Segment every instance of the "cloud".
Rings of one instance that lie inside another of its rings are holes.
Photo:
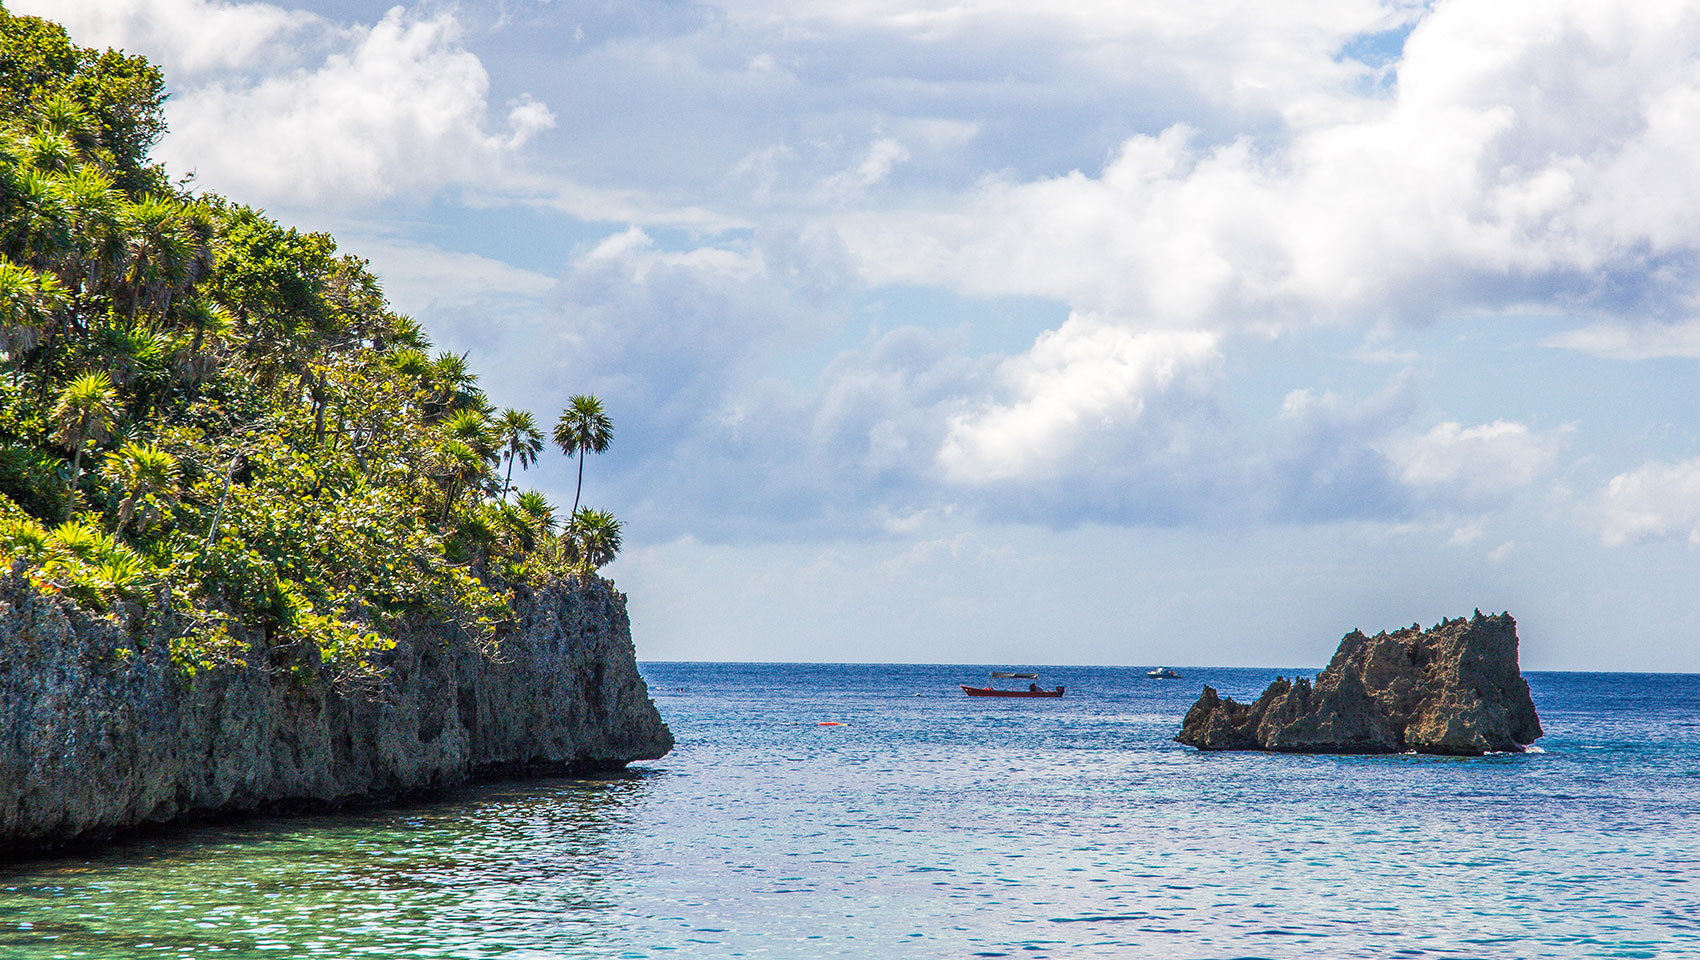
[[[493,194],[531,193],[551,187],[525,167],[523,148],[556,123],[546,103],[523,94],[500,108],[489,103],[490,79],[480,59],[464,46],[460,21],[451,9],[428,13],[397,5],[372,25],[346,25],[269,4],[202,0],[80,0],[66,5],[27,0],[13,6],[63,20],[81,43],[109,44],[145,54],[163,67],[172,93],[165,110],[170,131],[155,153],[177,175],[195,171],[198,184],[257,204],[301,207],[363,205],[399,198],[419,203],[449,188]],[[554,183],[556,195],[570,188]]]
[[[886,179],[895,165],[910,159],[910,152],[896,139],[884,136],[876,138],[855,165],[828,178],[822,188],[830,195],[841,195],[856,192],[878,184]]]
[[[1544,345],[1584,353],[1603,358],[1634,361],[1661,358],[1700,358],[1700,321],[1691,319],[1669,324],[1648,323],[1598,324],[1556,334],[1543,341]]]
[[[274,67],[294,61],[297,44],[320,50],[342,38],[344,31],[312,13],[265,3],[200,0],[8,0],[11,12],[45,17],[62,23],[79,44],[100,48],[113,47],[144,54],[169,68],[168,81],[177,83],[195,75],[224,70]]]
[[[526,97],[509,104],[504,118],[492,122],[488,76],[478,58],[460,45],[460,27],[452,14],[418,15],[398,6],[369,28],[350,28],[348,40],[321,61],[251,79],[226,76],[177,88],[167,110],[172,132],[157,151],[175,171],[194,169],[203,185],[270,203],[323,204],[334,200],[364,203],[405,196],[419,201],[449,187],[499,189],[513,157],[531,136],[553,124],[553,116],[544,104]]]
[[[957,71],[956,54],[971,50],[987,72],[1005,81],[1053,73],[1100,86],[1126,82],[1130,75],[1178,74],[1216,100],[1261,107],[1303,99],[1317,91],[1349,86],[1369,73],[1364,64],[1338,53],[1349,38],[1401,29],[1422,9],[1419,3],[1332,0],[1292,7],[1239,1],[1202,7],[1180,0],[1139,3],[1085,2],[1046,6],[1006,0],[968,4],[946,0],[863,0],[859,2],[732,0],[724,5],[728,20],[752,32],[811,38],[869,37],[877,59],[909,54],[930,59],[932,71]]]
[[[998,377],[1009,397],[954,416],[937,458],[948,482],[977,486],[1018,477],[1031,481],[1078,473],[1079,461],[1108,453],[1101,443],[1138,424],[1152,395],[1174,392],[1204,395],[1220,358],[1215,337],[1200,333],[1134,333],[1089,314],[1075,314],[1057,330],[1043,334],[1028,353],[1004,362]]]
[[[840,325],[836,276],[844,253],[818,236],[794,232],[671,249],[642,228],[628,228],[582,250],[519,328],[472,313],[459,336],[528,406],[548,411],[582,390],[602,395],[620,425],[618,452],[596,462],[596,487],[625,499],[617,507],[658,538],[690,534],[715,542],[818,536],[896,536],[951,516],[1065,528],[1091,523],[1164,526],[1201,522],[1304,524],[1424,518],[1453,530],[1481,522],[1454,518],[1504,506],[1554,469],[1566,435],[1503,420],[1473,426],[1449,421],[1419,432],[1409,424],[1422,403],[1422,377],[1402,368],[1373,393],[1291,390],[1276,410],[1238,409],[1227,401],[1221,337],[1208,331],[1139,331],[1102,316],[1078,312],[1015,355],[972,352],[967,327],[876,330],[821,365],[806,362]],[[494,282],[516,282],[498,270]]]
[[[1300,329],[1317,321],[1373,325],[1396,319],[1423,324],[1457,311],[1496,311],[1537,305],[1614,314],[1626,308],[1657,318],[1683,314],[1700,280],[1700,200],[1683,187],[1700,173],[1699,11],[1665,6],[1599,8],[1596,4],[1482,4],[1442,2],[1409,34],[1391,92],[1336,98],[1287,112],[1278,130],[1220,139],[1183,122],[1126,139],[1099,171],[1028,179],[990,176],[965,198],[938,198],[930,207],[851,211],[837,222],[869,281],[944,285],[973,295],[1038,294],[1146,327],[1266,332]]]
[[[386,237],[374,237],[345,232],[340,241],[341,247],[369,260],[373,271],[381,278],[386,298],[399,311],[418,313],[490,308],[494,302],[533,303],[555,287],[554,277],[518,268],[496,259],[463,252],[445,250],[429,244]]]
[[[1394,467],[1397,479],[1424,497],[1459,504],[1496,503],[1521,490],[1554,468],[1562,441],[1562,433],[1538,433],[1519,423],[1500,420],[1467,428],[1454,421],[1438,424],[1426,433],[1394,435],[1378,445]]]
[[[1692,544],[1700,545],[1700,457],[1676,463],[1649,461],[1637,469],[1613,477],[1595,497],[1589,511],[1603,542],[1609,546],[1620,546],[1630,542],[1684,537]]]

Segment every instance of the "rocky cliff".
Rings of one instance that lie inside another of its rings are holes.
[[[1252,705],[1221,698],[1209,685],[1186,715],[1177,741],[1206,750],[1257,750],[1322,753],[1385,753],[1410,751],[1452,755],[1478,755],[1493,751],[1519,751],[1543,734],[1527,685],[1520,673],[1515,620],[1508,614],[1483,616],[1478,610],[1473,619],[1444,620],[1428,632],[1414,626],[1369,637],[1356,630],[1344,637],[1330,664],[1315,680],[1277,678]]]
[[[425,625],[398,634],[378,684],[353,689],[310,678],[306,682],[260,662],[203,671],[186,682],[176,675],[160,637],[132,655],[136,642],[115,618],[93,617],[64,600],[44,596],[16,571],[0,574],[0,854],[191,814],[238,811],[280,804],[366,802],[459,782],[484,774],[531,769],[562,771],[611,768],[664,755],[674,743],[636,669],[623,595],[599,582],[586,591],[560,585],[523,596],[494,656],[471,641]]]

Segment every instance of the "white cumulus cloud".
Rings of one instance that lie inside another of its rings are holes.
[[[1042,335],[1029,352],[1006,361],[998,373],[1007,397],[951,417],[948,433],[937,456],[946,478],[955,483],[978,484],[1020,477],[1030,480],[1079,472],[1082,462],[1092,457],[1094,443],[1137,424],[1151,395],[1177,391],[1201,391],[1210,380],[1219,357],[1214,336],[1195,332],[1135,333],[1093,315],[1075,314],[1057,330]]]
[[[1614,476],[1597,495],[1592,505],[1602,541],[1611,546],[1619,546],[1632,541],[1685,537],[1690,543],[1700,545],[1700,457],[1674,463],[1651,461],[1634,470]]]
[[[1500,500],[1526,487],[1554,468],[1563,439],[1563,432],[1539,433],[1520,423],[1497,420],[1491,423],[1468,427],[1455,422],[1440,423],[1424,434],[1394,436],[1382,442],[1379,447],[1396,469],[1398,480],[1429,497],[1463,503]]]
[[[198,184],[255,204],[302,207],[365,204],[396,198],[424,201],[446,188],[485,193],[537,193],[546,186],[522,164],[522,149],[535,135],[554,126],[555,116],[543,101],[524,95],[501,107],[489,103],[490,78],[479,58],[464,46],[461,24],[452,8],[428,12],[397,5],[371,25],[334,23],[316,15],[265,3],[206,0],[23,0],[12,8],[60,19],[79,43],[109,45],[145,55],[164,68],[171,95],[165,110],[170,132],[154,152],[176,176],[195,171]]]
[[[1321,321],[1375,325],[1399,317],[1422,323],[1459,311],[1495,311],[1539,304],[1551,309],[1583,308],[1615,318],[1629,300],[1639,316],[1681,314],[1700,291],[1700,197],[1688,189],[1700,167],[1700,9],[1680,4],[1496,3],[1441,2],[1410,33],[1390,92],[1336,97],[1313,109],[1289,111],[1279,130],[1211,138],[1185,123],[1128,138],[1100,170],[1030,179],[993,175],[962,199],[940,199],[929,209],[866,210],[841,217],[842,232],[871,281],[946,285],[976,295],[1033,294],[1061,299],[1076,309],[1133,318],[1142,326],[1227,330],[1290,330]]]

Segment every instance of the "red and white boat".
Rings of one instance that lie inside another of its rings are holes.
[[[964,684],[960,685],[965,694],[972,697],[1039,698],[1057,698],[1063,696],[1065,687],[1061,686],[1048,690],[1039,687],[1037,683],[1030,683],[1026,689],[1002,689],[991,687],[975,687]],[[1038,673],[999,672],[990,674],[994,679],[1022,679],[1037,680]]]

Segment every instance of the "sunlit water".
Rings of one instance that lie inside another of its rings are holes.
[[[1063,700],[967,700],[955,684],[984,680],[986,667],[644,664],[645,677],[680,742],[674,754],[617,778],[490,784],[398,808],[194,827],[67,858],[0,867],[0,957],[264,956],[513,958],[642,957],[1700,957],[1700,676],[1530,675],[1547,736],[1537,754],[1469,759],[1201,754],[1169,741],[1202,680],[1241,697],[1255,694],[1276,670],[1183,670],[1183,681],[1151,681],[1134,669],[1047,668],[1041,682],[1067,684]]]

